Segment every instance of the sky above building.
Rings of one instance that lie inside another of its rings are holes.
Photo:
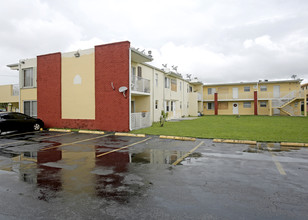
[[[130,41],[132,47],[147,51],[151,50],[154,60],[151,64],[159,68],[163,68],[162,64],[167,64],[169,68],[176,65],[178,70],[185,78],[187,73],[206,83],[222,83],[247,81],[289,79],[294,75],[308,83],[308,0],[220,0],[216,1],[204,0],[79,0],[30,0],[24,1],[18,0],[0,1],[0,85],[18,83],[18,72],[11,70],[5,65],[19,62],[20,59],[32,58],[45,53],[74,51],[80,49],[92,48],[96,45],[120,41]]]

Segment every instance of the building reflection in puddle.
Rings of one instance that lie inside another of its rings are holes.
[[[19,172],[20,180],[28,183],[33,184],[37,187],[37,198],[46,201],[60,196],[64,197],[80,195],[84,195],[88,197],[98,197],[123,203],[128,202],[132,196],[139,196],[150,186],[150,182],[146,180],[135,170],[130,168],[130,163],[161,164],[171,164],[179,158],[183,156],[186,152],[155,149],[147,149],[141,152],[131,153],[128,151],[121,151],[115,152],[99,157],[97,157],[102,151],[107,152],[116,148],[101,146],[88,146],[80,146],[66,147],[62,149],[58,148],[53,148],[36,152],[24,152],[11,158],[12,162],[10,171]]]

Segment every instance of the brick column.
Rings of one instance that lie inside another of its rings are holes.
[[[258,115],[258,104],[257,91],[254,91],[254,115]]]
[[[218,93],[215,93],[214,95],[214,99],[215,111],[215,115],[218,115]]]

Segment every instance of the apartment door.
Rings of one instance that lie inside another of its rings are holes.
[[[239,114],[238,105],[238,103],[233,103],[233,114]]]
[[[275,85],[273,88],[273,98],[280,98],[280,86],[279,85]]]
[[[236,87],[237,88],[233,88],[233,99],[237,99],[238,97],[238,88]]]

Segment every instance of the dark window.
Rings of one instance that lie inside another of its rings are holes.
[[[138,71],[138,77],[142,77],[142,67],[138,66],[137,73]]]

